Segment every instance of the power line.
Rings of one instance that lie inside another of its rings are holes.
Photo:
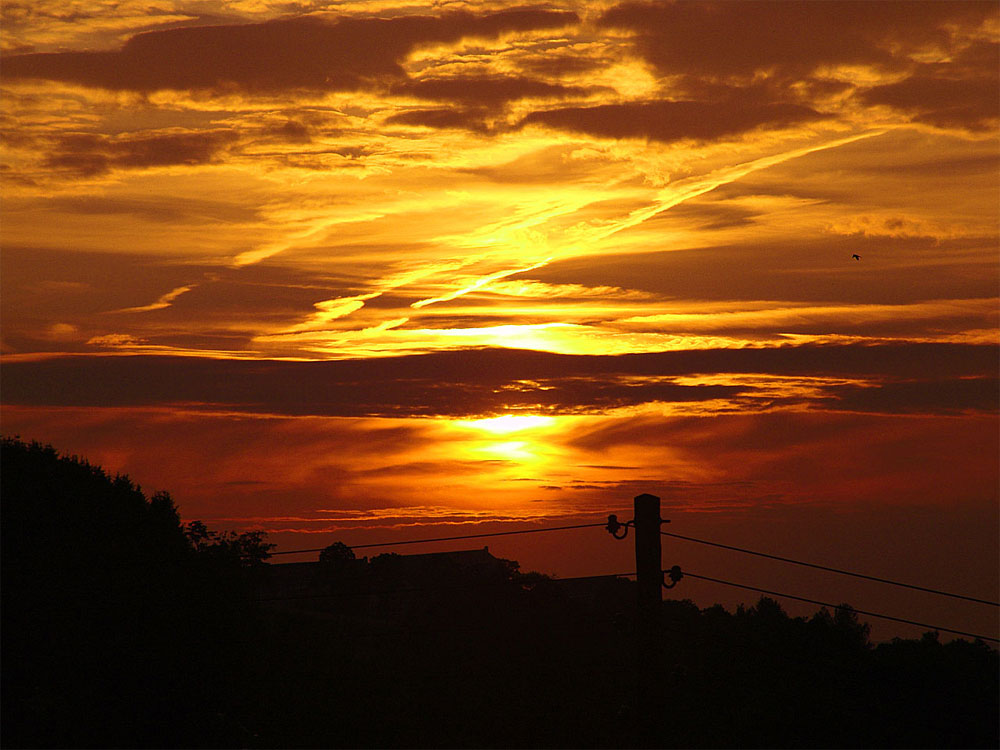
[[[438,542],[522,534],[535,533],[607,526],[605,521],[594,523],[544,528],[462,535],[455,536],[387,542],[372,543],[357,545],[350,545],[349,549],[358,549]],[[321,548],[274,552],[270,552],[271,556],[324,551],[325,547]]]
[[[752,586],[696,574],[683,570],[683,576],[689,577],[753,591],[769,595],[791,599],[836,609],[842,608],[843,605],[836,605],[813,599],[769,590]],[[932,629],[989,641],[1000,642],[1000,639],[906,619],[851,607],[853,611],[859,614]]]
[[[945,591],[901,582],[893,580],[802,561],[729,545],[719,543],[682,535],[670,532],[660,531],[662,535],[761,557],[835,573],[916,590],[993,606],[1000,607],[1000,603]]]

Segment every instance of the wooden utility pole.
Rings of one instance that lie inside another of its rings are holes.
[[[660,498],[650,494],[642,494],[634,498],[634,519],[637,584],[636,662],[637,666],[637,728],[639,745],[645,747],[656,747],[660,715],[661,671],[659,622],[662,603],[661,535]]]
[[[640,620],[646,620],[654,624],[658,621],[662,600],[662,585],[660,517],[660,498],[650,494],[642,494],[634,498],[635,553],[636,561],[638,607]]]

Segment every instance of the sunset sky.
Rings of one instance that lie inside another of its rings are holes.
[[[218,528],[267,530],[281,550],[581,523],[615,513],[628,519],[634,494],[659,494],[671,531],[996,600],[998,581],[1000,218],[1000,16],[996,2],[473,2],[202,0],[12,0],[2,5],[2,272],[3,432],[52,444],[173,496],[184,516]],[[806,573],[664,538],[664,563],[709,575],[996,636],[996,610]],[[632,547],[597,529],[489,540],[491,552],[564,577],[633,570]],[[670,595],[731,604],[754,596],[687,579]],[[875,624],[875,636],[919,633]]]

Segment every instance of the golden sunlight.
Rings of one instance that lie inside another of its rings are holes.
[[[474,461],[501,462],[509,465],[506,470],[496,465],[489,473],[495,477],[507,475],[510,470],[520,471],[524,466],[530,464],[534,471],[543,471],[543,467],[551,465],[558,449],[552,439],[553,433],[565,428],[564,418],[525,414],[508,414],[497,417],[467,420],[448,420],[448,426],[459,428],[452,445],[460,447],[458,451]]]
[[[495,434],[503,435],[528,429],[549,426],[556,422],[553,417],[529,415],[504,415],[504,416],[474,420],[460,420],[455,422],[456,424],[486,431]]]

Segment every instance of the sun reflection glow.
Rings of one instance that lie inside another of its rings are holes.
[[[521,463],[534,462],[538,457],[533,449],[533,444],[528,441],[515,441],[491,442],[477,447],[476,451],[487,456],[492,459],[496,459]]]
[[[528,415],[504,415],[504,416],[474,420],[467,420],[455,421],[459,425],[486,431],[494,434],[503,435],[528,429],[549,426],[555,422],[555,418],[542,416]]]
[[[558,452],[549,441],[551,429],[559,424],[559,418],[526,414],[508,414],[496,417],[467,420],[449,420],[451,425],[461,430],[453,436],[461,446],[460,452],[477,461],[498,461],[523,467],[529,463],[535,471],[550,463]],[[506,473],[505,469],[496,468],[501,474]]]

